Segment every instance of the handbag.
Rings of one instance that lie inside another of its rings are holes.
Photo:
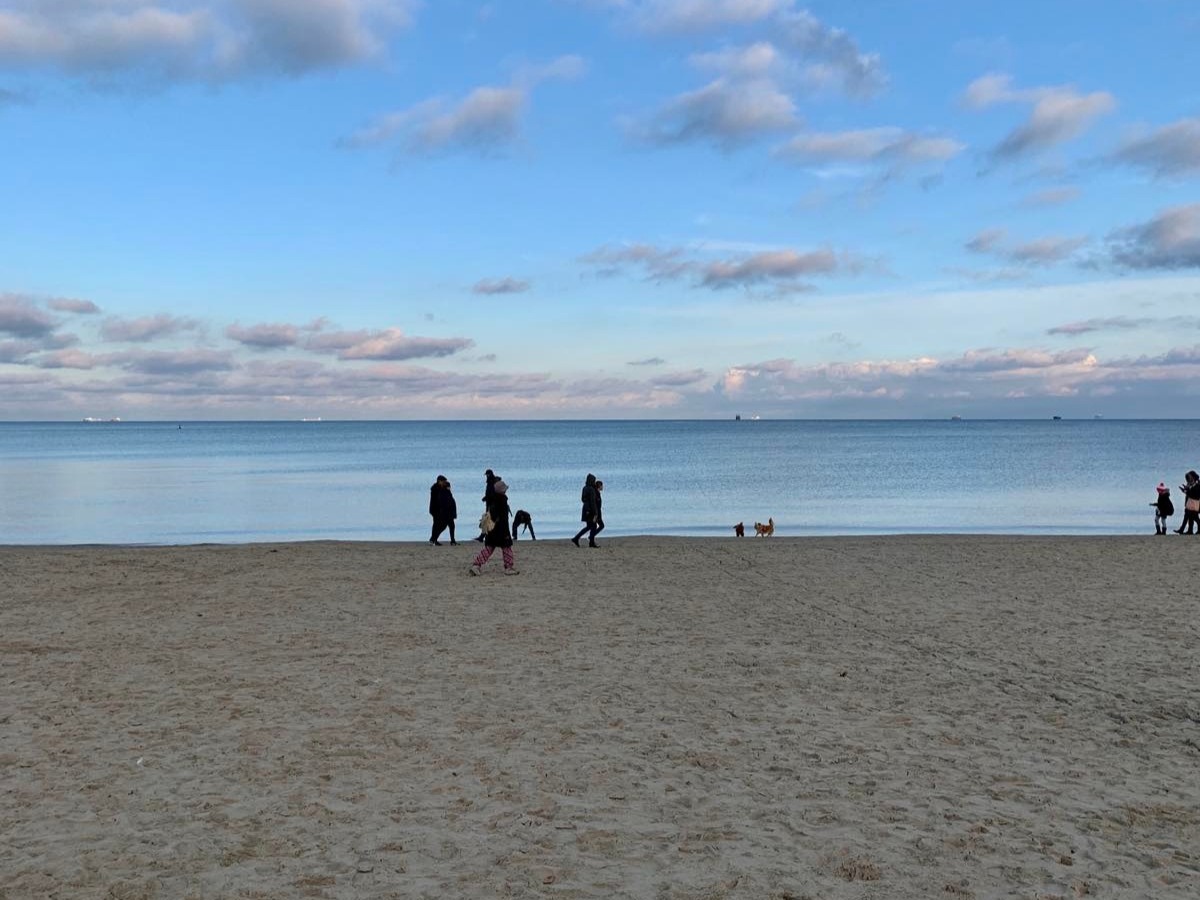
[[[495,526],[495,522],[490,515],[490,511],[485,511],[481,517],[479,523],[480,531],[486,534],[491,532]]]
[[[1185,511],[1200,512],[1200,498],[1187,498],[1185,505]]]

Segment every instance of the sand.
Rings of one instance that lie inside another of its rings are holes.
[[[593,552],[560,540],[518,544],[519,577],[502,578],[497,556],[478,579],[465,574],[474,545],[330,543],[164,548],[0,548],[0,898],[795,898],[1200,897],[1200,716],[1196,571],[1200,539],[1154,538],[911,537],[804,539],[612,539]]]

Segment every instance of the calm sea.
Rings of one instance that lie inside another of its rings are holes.
[[[243,542],[316,539],[419,540],[428,537],[428,489],[437,473],[450,478],[460,510],[461,536],[472,537],[482,506],[483,470],[490,466],[509,483],[511,504],[531,511],[540,538],[562,538],[578,528],[580,487],[588,471],[603,479],[607,534],[733,535],[732,524],[773,518],[780,536],[914,532],[1091,534],[1151,533],[1155,484],[1166,479],[1181,510],[1177,487],[1186,469],[1200,467],[1200,421],[785,421],[0,423],[0,544]]]

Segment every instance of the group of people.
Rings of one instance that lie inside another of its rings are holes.
[[[484,544],[467,570],[473,575],[480,575],[483,567],[497,549],[501,550],[504,575],[518,575],[513,551],[514,531],[509,525],[513,515],[507,498],[508,485],[488,468],[485,472],[484,513],[480,520],[480,531],[476,540]],[[443,475],[438,475],[430,490],[429,512],[433,520],[430,543],[441,547],[440,537],[448,528],[451,545],[458,545],[455,536],[455,523],[457,508],[449,480]],[[597,548],[596,537],[605,527],[602,510],[603,481],[588,473],[581,494],[583,528],[571,540],[576,547],[581,547],[580,540],[586,533],[589,547]]]
[[[1200,534],[1200,475],[1194,470],[1189,470],[1185,476],[1184,483],[1178,487],[1184,499],[1184,508],[1183,519],[1179,528],[1173,531],[1177,534]],[[1161,481],[1157,488],[1157,498],[1151,505],[1155,511],[1155,524],[1156,534],[1163,535],[1167,534],[1168,521],[1175,511],[1169,488]]]

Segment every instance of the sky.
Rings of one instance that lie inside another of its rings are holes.
[[[768,0],[0,0],[0,419],[235,419],[886,418],[1195,417],[1200,415],[1200,80],[1194,72],[1200,10],[1191,0],[793,2]]]

